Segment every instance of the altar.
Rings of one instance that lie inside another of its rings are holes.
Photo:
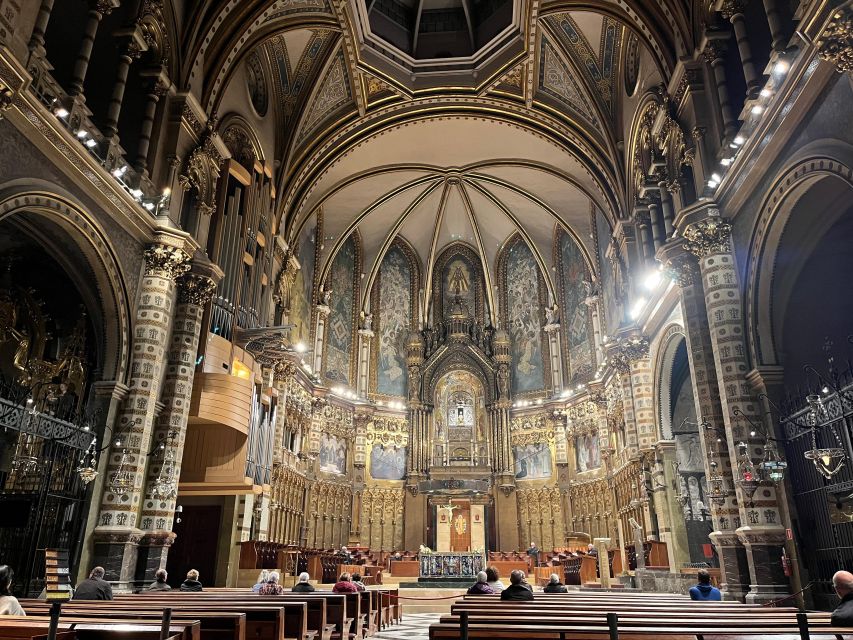
[[[479,572],[485,570],[486,562],[483,552],[435,552],[428,554],[420,554],[419,561],[419,579],[457,579],[461,578],[474,579]]]

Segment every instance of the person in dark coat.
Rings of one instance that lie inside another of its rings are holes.
[[[307,572],[303,572],[299,574],[298,582],[292,586],[292,592],[303,593],[307,593],[314,592],[315,588],[309,581],[310,577]]]
[[[500,595],[501,600],[514,601],[530,601],[534,599],[531,587],[526,581],[526,576],[521,570],[513,570],[510,575],[510,586],[503,590]]]
[[[167,579],[168,575],[165,569],[160,568],[155,572],[155,581],[148,587],[147,591],[171,591],[171,586],[167,584]]]
[[[837,595],[841,600],[837,608],[832,612],[831,621],[833,626],[837,626],[848,627],[853,626],[853,574],[847,571],[838,571],[833,575],[832,582]]]
[[[98,566],[93,568],[88,578],[79,583],[73,597],[73,600],[113,600],[112,588],[109,582],[104,580],[105,571],[103,567]]]
[[[689,593],[691,599],[698,601],[721,601],[721,592],[715,587],[711,585],[710,574],[705,569],[700,569],[697,574],[698,584],[690,588]]]
[[[187,574],[185,581],[180,586],[180,591],[185,592],[199,592],[203,591],[202,585],[199,581],[199,572],[192,568]]]
[[[486,571],[480,571],[477,575],[477,582],[468,589],[467,593],[474,595],[493,594],[496,592],[488,584],[488,577]]]
[[[551,574],[549,583],[543,589],[543,593],[568,593],[566,586],[561,583],[557,574]]]
[[[532,563],[533,567],[539,566],[539,557],[540,551],[535,542],[531,542],[529,548],[527,549],[527,553]]]

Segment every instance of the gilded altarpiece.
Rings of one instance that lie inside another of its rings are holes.
[[[417,258],[409,246],[397,237],[383,259],[377,277],[373,285],[371,303],[375,316],[373,361],[371,367],[371,387],[376,395],[385,398],[408,398],[408,373],[406,361],[406,342],[414,322],[414,315],[417,310],[417,293],[420,287]]]
[[[535,394],[545,389],[550,379],[548,360],[543,354],[543,335],[544,309],[546,305],[544,282],[533,254],[527,245],[520,237],[516,236],[507,244],[498,261],[498,271],[501,284],[501,310],[503,324],[511,337],[511,379],[513,395]]]
[[[331,310],[327,321],[324,360],[324,376],[327,381],[338,384],[351,385],[355,382],[354,328],[358,326],[356,309],[358,297],[361,270],[360,257],[360,243],[357,236],[354,232],[342,245],[334,259],[324,290],[331,290],[329,305]]]
[[[585,302],[590,292],[592,279],[580,245],[572,235],[560,227],[555,235],[555,254],[559,284],[561,328],[565,347],[562,349],[567,383],[573,384],[590,378],[594,370],[593,347],[593,330],[590,309]]]

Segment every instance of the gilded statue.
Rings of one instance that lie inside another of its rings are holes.
[[[467,277],[463,271],[461,266],[457,265],[449,280],[450,291],[458,296],[459,294],[466,293],[469,289],[469,282]]]

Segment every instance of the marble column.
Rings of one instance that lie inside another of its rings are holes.
[[[70,96],[82,96],[85,81],[95,39],[101,22],[104,16],[109,15],[119,4],[119,0],[90,0],[88,14],[82,42],[76,59],[68,92]]]
[[[761,79],[756,70],[749,41],[744,11],[748,0],[724,0],[721,10],[723,17],[731,22],[737,44],[747,88],[747,99],[756,98],[761,84]]]
[[[130,66],[133,61],[138,59],[147,47],[147,45],[135,28],[118,33],[119,55],[116,71],[116,77],[111,97],[107,108],[107,112],[102,132],[108,140],[116,137]]]
[[[749,366],[743,321],[742,296],[735,259],[731,245],[731,226],[712,203],[702,202],[695,208],[691,220],[703,213],[707,216],[689,225],[684,231],[684,248],[698,258],[721,404],[730,458],[736,467],[738,458],[744,451],[756,465],[762,459],[764,442],[761,434],[752,435],[746,421],[737,418],[738,411],[759,424],[763,419],[761,403],[754,396],[748,380]],[[735,482],[741,523],[736,532],[747,551],[750,577],[750,591],[745,598],[748,603],[766,602],[789,592],[789,581],[782,571],[781,557],[785,542],[785,535],[776,485],[763,482],[751,496],[740,482]],[[739,475],[735,467],[735,479]]]
[[[371,319],[364,319],[362,326],[358,331],[358,364],[356,390],[357,395],[361,398],[366,398],[369,390],[370,368],[371,363],[370,356],[374,333],[371,328],[372,320],[372,316],[367,316]]]
[[[669,274],[680,287],[680,298],[694,398],[698,419],[708,426],[700,428],[700,441],[708,486],[711,476],[721,476],[723,495],[718,500],[708,499],[713,531],[710,536],[719,556],[722,576],[721,588],[726,599],[743,600],[749,588],[749,570],[745,549],[736,533],[741,521],[729,452],[729,438],[726,432],[709,327],[703,287],[696,258],[679,246],[671,246],[661,257]]]
[[[55,0],[42,0],[36,19],[28,46],[29,50],[35,55],[44,56],[45,52],[44,46],[45,42],[45,35],[53,8]]]
[[[656,187],[653,189],[647,189],[646,194],[648,200],[648,204],[654,251],[657,251],[665,242],[666,235],[661,207],[660,190]]]
[[[771,36],[773,50],[778,52],[782,51],[786,48],[788,39],[785,21],[780,4],[780,0],[763,0],[766,15]]]
[[[151,72],[142,71],[141,75],[145,78],[146,90],[146,96],[139,136],[134,168],[140,175],[147,177],[149,173],[148,160],[150,145],[157,108],[160,98],[166,95],[169,89],[169,83],[164,77],[161,69],[156,69]]]
[[[564,382],[563,361],[561,349],[560,321],[552,321],[545,325],[544,330],[548,340],[550,363],[552,379],[552,397],[558,397],[565,386]]]
[[[98,525],[94,531],[94,561],[105,568],[107,579],[116,584],[119,591],[128,589],[135,575],[138,545],[143,533],[138,527],[138,518],[142,509],[145,472],[151,447],[151,435],[172,322],[176,279],[188,270],[189,254],[185,251],[183,238],[163,233],[158,239],[160,243],[149,246],[144,252],[145,272],[142,278],[135,316],[133,350],[128,394],[118,417],[106,472],[107,476],[100,509]],[[121,488],[117,479],[127,479]]]
[[[723,126],[723,135],[724,143],[728,143],[735,138],[737,130],[737,122],[734,116],[729,95],[725,67],[725,45],[718,39],[709,39],[703,52],[705,59],[711,66],[715,82],[719,108]]]
[[[192,271],[177,278],[178,299],[175,309],[165,377],[161,396],[164,407],[154,423],[153,444],[164,448],[151,457],[147,472],[146,495],[141,514],[140,528],[143,532],[137,562],[136,580],[145,583],[153,581],[157,570],[166,566],[168,551],[176,535],[172,530],[197,357],[204,310],[212,297],[217,283],[222,278],[222,271],[212,263],[199,263],[193,264]]]
[[[316,328],[314,346],[314,353],[313,372],[318,375],[322,374],[323,352],[325,341],[326,322],[331,312],[330,306],[324,302],[316,306],[317,323]]]

